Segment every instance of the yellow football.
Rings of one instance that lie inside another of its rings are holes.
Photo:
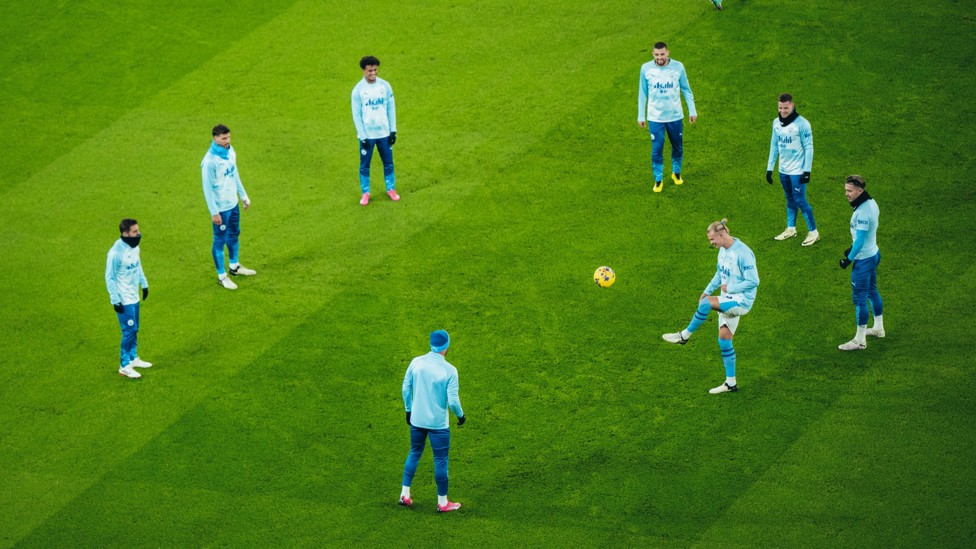
[[[607,288],[613,285],[615,281],[615,273],[609,266],[601,266],[594,272],[594,280],[596,284],[602,287]]]

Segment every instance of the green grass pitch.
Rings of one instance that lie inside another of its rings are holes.
[[[728,0],[720,14],[705,0],[352,2],[297,0],[228,2],[37,1],[0,6],[0,547],[213,546],[548,546],[969,547],[976,535],[976,440],[972,338],[976,289],[973,173],[976,9],[970,1]],[[414,481],[415,510],[395,505],[408,439],[399,391],[403,372],[436,327],[450,330],[468,424],[453,431],[450,495],[465,507],[454,515],[437,515],[429,450]],[[756,252],[762,281],[755,306],[737,333],[739,394],[708,396],[723,377],[713,317],[684,348],[662,343],[659,334],[684,327],[715,266],[704,228],[721,217]],[[685,186],[650,192],[649,136],[635,124],[638,71],[659,39],[686,65],[700,115],[696,125],[685,125]],[[242,261],[259,272],[231,293],[216,287],[198,166],[216,123],[229,125],[253,207],[243,215]],[[368,208],[359,207],[356,148],[348,101],[362,54],[377,55],[398,99],[398,204],[380,194]],[[810,195],[823,239],[811,248],[771,240],[784,227],[784,198],[763,180],[776,96],[789,91],[814,128],[816,152]],[[854,331],[849,275],[835,264],[850,241],[843,177],[862,173],[881,208],[879,285],[885,300],[888,337],[855,354],[836,350]],[[157,365],[136,382],[115,375],[119,334],[101,273],[123,216],[137,217],[143,231],[142,258],[153,293],[143,307],[139,354]],[[590,276],[603,263],[616,269],[616,285],[598,289]]]

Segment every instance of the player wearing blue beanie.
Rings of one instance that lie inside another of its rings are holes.
[[[446,361],[445,356],[450,345],[450,335],[444,330],[436,330],[430,334],[430,352],[412,360],[403,379],[402,394],[406,412],[406,422],[410,426],[411,448],[404,465],[401,494],[399,501],[400,505],[411,506],[413,502],[411,495],[411,484],[428,438],[434,454],[434,473],[438,497],[437,512],[450,512],[460,508],[462,504],[448,501],[448,466],[450,445],[449,408],[458,418],[458,426],[463,425],[466,420],[459,397],[458,373],[455,367]]]

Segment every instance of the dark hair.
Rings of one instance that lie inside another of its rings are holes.
[[[230,129],[226,126],[222,124],[217,124],[219,125],[214,126],[212,130],[212,136],[217,136],[226,134],[230,133]]]
[[[125,218],[121,220],[119,227],[121,234],[128,232],[133,225],[137,225],[139,223],[134,219],[129,218]]]
[[[360,61],[360,65],[361,69],[365,70],[367,66],[375,66],[379,67],[380,63],[379,59],[370,55],[362,57]]]
[[[666,43],[662,42],[658,42],[654,44],[653,49],[667,49],[667,47]]]
[[[866,188],[866,183],[861,175],[852,174],[846,178],[845,183],[853,185],[862,189]]]
[[[793,96],[788,93],[784,93],[779,96],[778,101],[781,102],[793,102]]]

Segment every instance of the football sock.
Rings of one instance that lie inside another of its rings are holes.
[[[867,325],[860,325],[857,327],[856,334],[854,340],[855,341],[861,344],[866,344],[866,335]]]
[[[686,330],[689,334],[694,332],[707,318],[708,313],[711,309],[711,303],[707,298],[703,298],[700,302],[696,311]]]
[[[681,337],[686,340],[690,339],[692,333],[688,331],[683,329],[680,333]]]
[[[735,376],[731,376],[733,377],[726,377],[726,384],[732,387],[736,386],[736,380]]]
[[[442,507],[448,504],[448,498],[445,494],[444,496],[438,495],[438,505]]]
[[[884,330],[883,321],[883,319],[881,315],[876,315],[874,321],[873,329],[876,330]]]
[[[734,348],[731,340],[723,339],[719,338],[718,342],[721,352],[727,379],[732,379],[733,381],[729,385],[734,385],[736,362],[736,358]]]
[[[401,497],[409,498],[410,496],[410,490],[411,490],[410,486],[402,486],[401,495]]]

